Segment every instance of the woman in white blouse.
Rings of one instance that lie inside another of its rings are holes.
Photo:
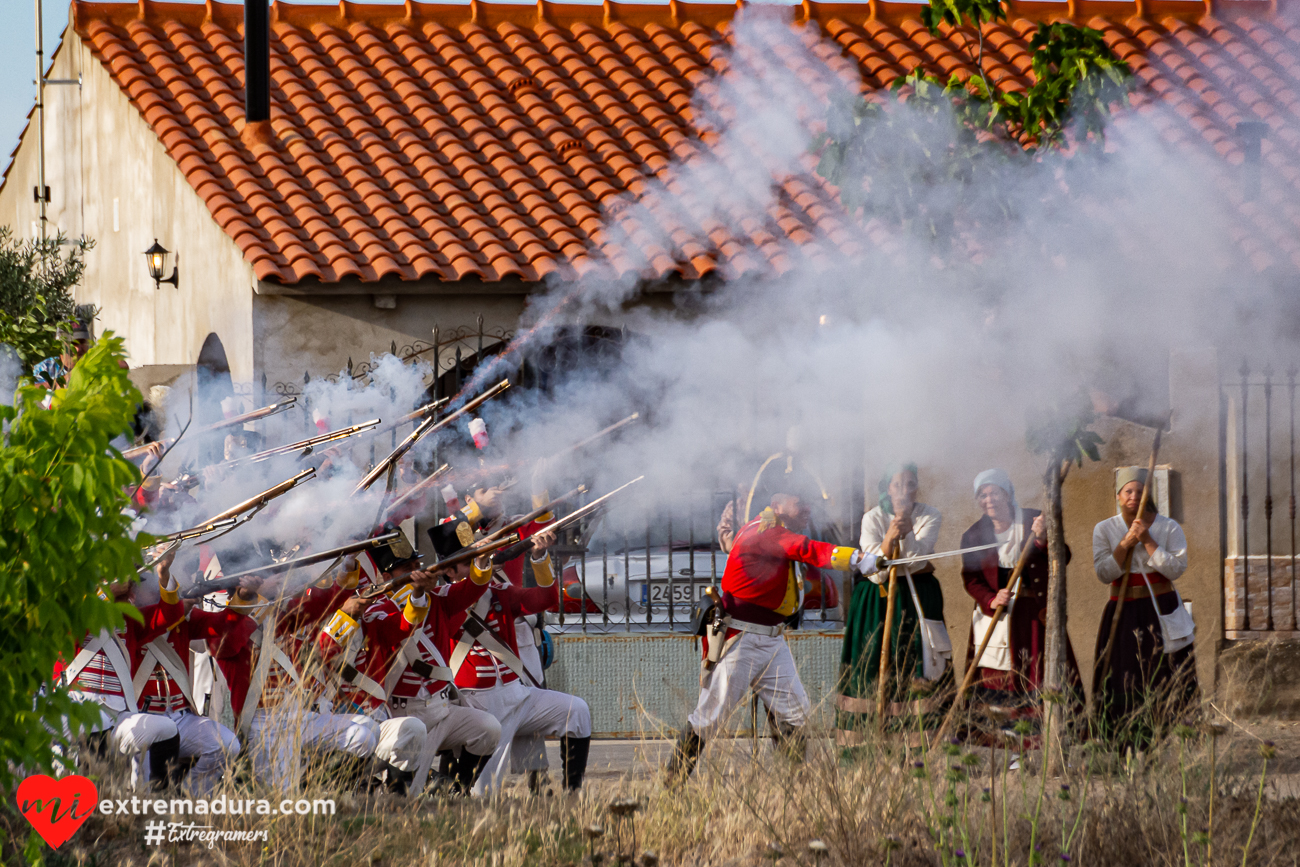
[[[888,714],[892,728],[913,731],[937,726],[951,691],[943,688],[952,684],[951,649],[944,622],[942,591],[929,562],[919,562],[899,568],[895,610],[892,627]],[[875,716],[875,682],[879,675],[882,636],[887,604],[887,570],[856,585],[848,610],[842,653],[843,673],[838,697],[837,737],[842,744],[852,744]],[[918,477],[916,465],[910,463],[887,471],[880,480],[878,505],[863,515],[859,545],[864,552],[891,557],[916,557],[934,553],[942,520],[938,509],[917,501]]]
[[[1156,731],[1174,721],[1196,700],[1197,686],[1188,615],[1178,611],[1183,603],[1173,584],[1187,569],[1187,542],[1182,528],[1172,519],[1158,514],[1153,500],[1139,520],[1137,514],[1147,470],[1128,467],[1117,474],[1116,493],[1120,514],[1096,524],[1093,535],[1094,566],[1099,581],[1110,586],[1110,598],[1101,619],[1096,646],[1097,667],[1093,684],[1103,736],[1141,745]],[[1100,668],[1117,606],[1125,561],[1131,551],[1132,559],[1129,584],[1107,669]],[[1187,628],[1178,629],[1180,618]],[[1167,619],[1162,630],[1161,616]]]

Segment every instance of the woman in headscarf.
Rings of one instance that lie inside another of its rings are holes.
[[[1110,599],[1103,612],[1096,646],[1097,670],[1093,681],[1102,735],[1142,746],[1155,732],[1178,718],[1196,699],[1198,689],[1190,628],[1190,614],[1180,614],[1181,599],[1173,584],[1187,569],[1187,542],[1181,527],[1173,520],[1159,514],[1153,497],[1139,520],[1137,513],[1148,471],[1137,467],[1121,469],[1116,476],[1116,495],[1120,513],[1095,525],[1093,536],[1094,566],[1099,581],[1110,586]],[[1109,663],[1103,672],[1101,662],[1111,630],[1126,559],[1132,553],[1130,579]],[[1179,615],[1185,618],[1185,635],[1163,634],[1159,615]],[[1166,645],[1166,638],[1180,639]]]
[[[952,691],[951,648],[943,619],[943,594],[930,563],[922,561],[898,568],[896,602],[890,639],[889,683],[887,687],[887,725],[891,730],[917,732],[938,727]],[[862,732],[874,724],[882,639],[887,603],[888,570],[883,570],[855,586],[847,617],[843,646],[840,689],[837,698],[837,742],[847,747],[862,742]],[[916,501],[918,489],[917,467],[910,463],[887,471],[878,482],[879,504],[862,517],[860,547],[864,552],[891,558],[923,557],[934,552],[942,520],[938,509]]]
[[[1036,727],[1042,710],[1039,692],[1042,687],[1046,638],[1046,608],[1048,561],[1044,518],[1040,511],[1022,508],[1017,502],[1011,479],[1003,469],[988,469],[975,477],[973,492],[983,514],[962,536],[960,548],[994,544],[998,547],[963,555],[963,583],[976,605],[967,647],[967,664],[976,664],[972,657],[991,626],[993,613],[1000,605],[1008,608],[979,661],[970,704],[979,728],[985,729],[986,741],[999,742],[989,729],[1018,742],[1022,739],[1012,728],[1016,720],[1027,719]],[[1076,660],[1067,636],[1066,654],[1067,662],[1066,683],[1067,707],[1076,713],[1082,709],[1082,686]],[[1016,587],[1009,580],[1027,545],[1028,560]],[[1037,730],[1025,742],[1029,746],[1037,743]]]

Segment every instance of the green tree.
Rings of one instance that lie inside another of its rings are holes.
[[[921,16],[932,33],[945,32],[978,73],[955,72],[945,81],[917,67],[893,83],[893,100],[859,94],[833,107],[814,149],[821,155],[816,172],[836,186],[845,210],[865,220],[875,218],[947,247],[959,231],[978,238],[983,245],[996,244],[1016,215],[1016,177],[1030,164],[1070,146],[1078,152],[1102,143],[1112,105],[1126,101],[1130,74],[1129,66],[1113,55],[1100,32],[1065,21],[1041,23],[1031,40],[1033,83],[1026,89],[990,81],[984,70],[984,23],[1006,19],[1005,0],[931,0]]]
[[[80,282],[85,270],[85,253],[93,247],[93,241],[86,239],[69,242],[61,235],[54,239],[22,241],[14,237],[10,227],[0,227],[0,342],[13,348],[27,372],[42,359],[59,354],[61,346],[56,329],[74,317],[76,309],[71,289]]]
[[[98,718],[97,705],[73,703],[64,689],[52,688],[51,675],[58,657],[71,662],[74,645],[89,632],[118,627],[134,607],[101,599],[96,592],[104,584],[135,579],[141,540],[131,539],[127,491],[140,480],[140,472],[108,443],[128,430],[141,397],[118,362],[124,358],[123,340],[108,333],[73,367],[66,388],[55,391],[48,410],[41,404],[52,392],[29,383],[19,386],[12,406],[0,406],[0,421],[8,429],[0,446],[0,621],[5,624],[0,636],[0,727],[0,789],[13,790],[12,768],[49,769],[53,760],[50,730],[59,731],[66,716],[74,725]]]

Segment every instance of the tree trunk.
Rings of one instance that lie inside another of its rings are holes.
[[[1052,455],[1045,476],[1045,504],[1044,515],[1049,561],[1046,614],[1046,642],[1044,664],[1043,690],[1063,696],[1066,692],[1067,604],[1066,571],[1066,546],[1063,522],[1061,486],[1062,480],[1062,462],[1058,455]],[[1044,723],[1049,734],[1044,743],[1044,760],[1048,762],[1049,775],[1059,773],[1063,768],[1065,704],[1060,700],[1044,703]]]

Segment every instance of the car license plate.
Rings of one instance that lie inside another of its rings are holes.
[[[704,585],[698,584],[693,588],[689,582],[683,582],[670,585],[666,583],[652,583],[648,585],[648,601],[647,597],[647,585],[642,584],[642,605],[667,607],[671,592],[671,600],[674,607],[678,606],[687,607],[691,606],[696,598],[703,596]],[[693,598],[692,589],[697,591]]]

